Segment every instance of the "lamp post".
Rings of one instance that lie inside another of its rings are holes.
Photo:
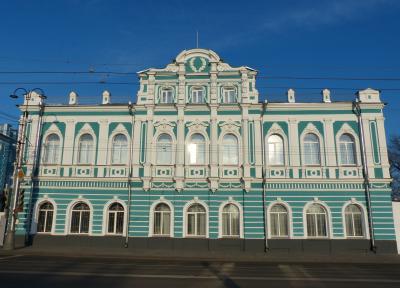
[[[16,99],[20,98],[17,93],[23,91],[24,102],[25,108],[22,116],[19,123],[19,132],[17,144],[17,152],[16,150],[17,157],[14,171],[13,180],[13,186],[11,192],[10,198],[11,202],[11,209],[9,209],[9,214],[7,217],[7,229],[4,242],[3,249],[6,250],[13,250],[15,247],[15,230],[17,214],[18,213],[17,206],[20,191],[19,187],[20,187],[21,180],[24,176],[22,168],[23,161],[23,157],[25,145],[25,136],[26,126],[29,114],[28,110],[29,106],[29,102],[32,100],[33,93],[37,94],[40,99],[40,105],[42,105],[42,101],[46,98],[42,89],[38,88],[35,88],[31,90],[27,90],[24,88],[16,88],[9,98]]]

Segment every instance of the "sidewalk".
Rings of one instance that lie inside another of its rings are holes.
[[[26,256],[49,256],[92,258],[113,258],[133,260],[149,260],[172,261],[188,261],[235,262],[284,263],[343,263],[366,264],[370,263],[393,264],[400,264],[400,255],[384,254],[337,254],[333,255],[329,254],[304,254],[306,253],[291,254],[274,252],[260,253],[245,253],[231,252],[227,253],[221,252],[200,252],[178,251],[152,250],[140,250],[121,248],[113,248],[105,249],[100,251],[97,247],[86,247],[54,247],[43,249],[44,248],[30,247],[18,248],[12,251],[6,251],[0,248],[0,256],[9,256],[13,255]]]

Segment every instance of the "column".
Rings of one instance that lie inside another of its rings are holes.
[[[153,105],[149,106],[146,106],[148,112],[147,115],[147,133],[146,148],[145,146],[146,152],[146,161],[144,165],[143,189],[147,190],[150,189],[150,180],[152,176],[152,164],[155,159],[153,159],[152,151],[153,149]]]
[[[389,170],[390,166],[388,158],[387,148],[387,144],[386,140],[384,122],[384,116],[380,116],[376,118],[377,128],[378,139],[379,145],[379,150],[381,158],[381,162],[383,173],[383,177],[386,178],[390,178],[390,174]]]
[[[218,132],[217,109],[217,105],[210,105],[211,107],[211,124],[210,147],[210,176],[211,190],[214,191],[218,188],[219,168],[218,145]]]
[[[298,123],[297,119],[293,118],[289,118],[289,154],[290,166],[292,167],[293,171],[293,177],[295,178],[299,178],[300,160],[299,140],[298,129]]]
[[[73,119],[67,119],[66,122],[66,126],[63,145],[63,154],[62,165],[64,168],[64,176],[71,176],[69,173],[68,165],[72,165],[73,163],[75,144],[74,146],[75,132],[75,120]]]
[[[261,124],[262,126],[261,118],[254,120],[254,141],[255,157],[256,177],[261,179],[262,175],[262,170],[261,172],[262,167],[262,163],[263,151],[264,147],[262,147],[262,143],[263,143],[262,139],[261,130]]]
[[[184,106],[179,105],[178,108],[178,115],[177,132],[177,136],[176,159],[176,168],[175,175],[176,185],[176,189],[179,191],[183,189],[183,182],[185,174],[184,168],[184,164],[185,142],[185,137],[184,133],[185,129],[184,118]]]
[[[107,152],[108,146],[108,134],[109,124],[107,119],[101,119],[99,122],[100,126],[99,128],[98,143],[96,151],[97,157],[98,173],[98,177],[103,177],[108,175],[104,174],[106,173],[103,168],[104,168],[107,163],[107,155],[109,155],[108,150]]]
[[[139,177],[139,165],[140,153],[141,127],[142,121],[137,119],[134,123],[134,131],[132,136],[131,137],[131,141],[133,141],[133,145],[132,164],[132,177]]]
[[[331,119],[324,119],[324,132],[325,152],[326,166],[328,167],[329,171],[329,178],[335,178],[336,176],[335,170],[336,170],[337,163],[335,147],[335,140],[333,126],[333,120]]]

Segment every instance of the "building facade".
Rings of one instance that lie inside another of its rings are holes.
[[[40,105],[39,98],[32,97],[29,106],[23,105],[20,109],[30,109],[26,133],[32,144],[39,134],[39,146],[25,147],[25,179],[21,187],[24,194],[24,211],[18,215],[17,234],[33,234],[33,244],[51,238],[52,243],[73,243],[85,239],[94,245],[128,245],[133,248],[259,251],[266,249],[285,251],[331,251],[348,250],[369,251],[371,243],[381,252],[396,252],[396,246],[391,199],[389,167],[387,154],[382,102],[378,91],[370,89],[359,91],[354,102],[331,102],[329,90],[324,90],[321,103],[296,103],[294,90],[288,90],[288,103],[260,102],[256,84],[257,71],[245,66],[232,67],[211,50],[191,49],[180,53],[173,62],[162,69],[149,69],[138,72],[140,84],[136,103],[112,104],[110,92],[105,91],[100,105],[79,105],[79,96],[71,91],[68,105]],[[39,155],[37,169],[32,169],[36,151]]]
[[[12,129],[11,125],[7,124],[1,124],[0,127],[0,199],[4,200],[0,202],[0,210],[1,212],[5,203],[3,194],[5,189],[11,186],[12,182],[11,178],[13,171],[13,166],[15,158],[15,154],[16,134]]]

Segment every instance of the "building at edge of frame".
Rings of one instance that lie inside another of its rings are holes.
[[[232,67],[211,50],[193,49],[182,51],[173,62],[162,69],[149,69],[138,72],[140,86],[135,104],[114,104],[110,92],[104,91],[101,105],[79,105],[79,95],[71,91],[68,105],[43,105],[41,114],[38,96],[29,103],[29,119],[26,131],[30,143],[36,143],[36,136],[40,135],[39,146],[26,147],[24,163],[25,178],[22,185],[24,210],[18,214],[17,237],[21,241],[28,232],[34,245],[81,245],[123,247],[126,243],[130,249],[159,249],[205,251],[262,251],[266,249],[287,252],[335,252],[350,251],[364,253],[374,244],[379,252],[396,253],[396,241],[392,209],[390,181],[382,104],[379,91],[369,89],[358,91],[353,102],[333,102],[329,90],[322,91],[321,102],[307,103],[296,102],[295,91],[289,89],[287,103],[260,102],[256,84],[257,71],[246,66]],[[35,149],[39,152],[37,171],[31,178]],[[363,171],[364,161],[369,177],[366,182]],[[28,106],[21,105],[22,112]]]

